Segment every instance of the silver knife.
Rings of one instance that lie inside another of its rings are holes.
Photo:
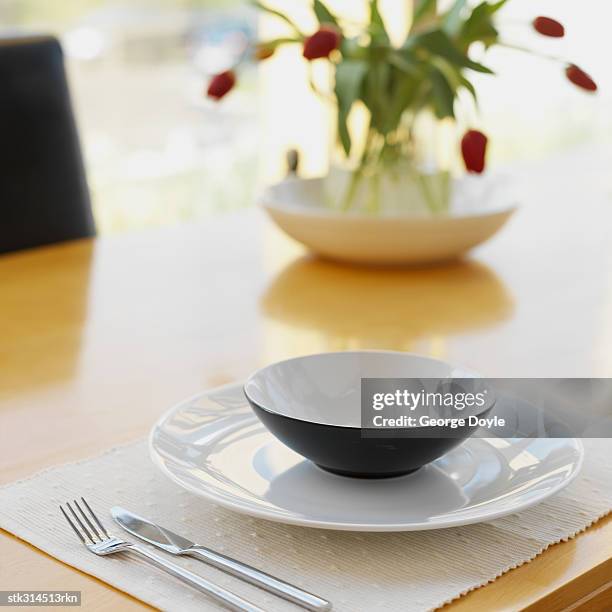
[[[168,552],[177,555],[188,555],[199,559],[215,567],[278,596],[314,612],[325,612],[331,610],[332,604],[328,601],[272,576],[253,567],[199,545],[169,530],[159,526],[143,518],[120,507],[115,506],[111,510],[112,517],[121,527],[134,536]]]

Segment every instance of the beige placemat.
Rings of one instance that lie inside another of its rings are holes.
[[[612,509],[612,480],[611,441],[607,439],[584,440],[586,456],[582,474],[566,489],[537,507],[488,523],[427,532],[397,533],[358,533],[317,530],[278,524],[233,513],[185,491],[167,480],[151,463],[145,441],[110,450],[101,456],[48,470],[0,489],[0,526],[55,557],[163,610],[219,610],[217,603],[147,566],[126,558],[98,558],[84,549],[64,522],[57,509],[59,503],[83,494],[102,515],[113,505],[121,505],[188,536],[202,543],[288,580],[331,600],[335,610],[351,612],[428,610],[436,608],[534,558],[552,544],[575,536]],[[177,562],[245,596],[269,611],[298,609],[199,562],[184,558]]]

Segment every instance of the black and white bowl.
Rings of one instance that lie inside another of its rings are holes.
[[[448,380],[475,378],[473,374],[438,360],[407,353],[384,351],[356,351],[316,354],[287,360],[267,366],[255,372],[245,383],[244,393],[256,415],[272,434],[287,446],[325,470],[341,475],[366,478],[383,478],[407,474],[440,457],[466,439],[477,429],[477,425],[467,425],[457,428],[436,427],[434,432],[426,428],[418,429],[405,437],[374,437],[364,436],[361,413],[361,378],[439,379]],[[495,401],[491,398],[485,406],[471,413],[480,417],[485,416],[491,409]]]

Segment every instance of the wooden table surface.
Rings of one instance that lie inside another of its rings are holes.
[[[61,244],[0,257],[0,479],[7,483],[46,467],[85,457],[146,434],[157,417],[172,404],[207,387],[239,379],[267,362],[309,352],[362,348],[406,350],[441,357],[493,376],[611,376],[612,367],[612,194],[606,157],[578,152],[518,172],[517,181],[528,188],[520,211],[500,235],[462,262],[419,270],[352,268],[309,258],[256,211],[221,216],[200,225]],[[612,520],[604,519],[574,540],[553,546],[538,558],[450,605],[457,610],[539,609],[612,609]],[[55,560],[6,533],[0,531],[0,589],[82,590],[84,605],[93,610],[138,608],[141,603]]]

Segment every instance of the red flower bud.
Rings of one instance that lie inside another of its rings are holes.
[[[218,100],[222,98],[234,87],[236,80],[234,72],[230,70],[218,74],[213,77],[210,82],[207,91],[208,97]]]
[[[466,169],[471,173],[482,173],[485,166],[485,157],[487,144],[488,140],[485,134],[477,130],[469,130],[463,137],[461,143],[461,150]]]
[[[565,32],[564,27],[561,23],[551,18],[543,16],[539,16],[533,20],[532,25],[537,32],[545,36],[552,37],[563,37]]]
[[[571,64],[566,67],[566,76],[575,85],[587,91],[592,92],[597,91],[597,85],[590,76],[574,64]]]
[[[276,49],[272,46],[264,43],[259,43],[256,47],[253,55],[256,60],[261,61],[267,59],[273,55]]]
[[[316,59],[329,57],[332,51],[339,47],[341,40],[341,36],[337,29],[332,26],[324,25],[317,31],[304,41],[303,53],[303,57],[310,61]]]

